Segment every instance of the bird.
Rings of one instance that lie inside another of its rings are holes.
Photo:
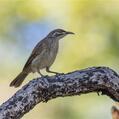
[[[44,40],[39,41],[33,50],[31,54],[23,68],[20,74],[10,83],[10,87],[19,87],[27,76],[28,76],[28,74],[37,72],[38,73],[43,77],[44,76],[41,72],[40,70],[44,69],[47,71],[45,72],[51,73],[58,74],[58,72],[52,71],[50,69],[51,66],[55,60],[58,52],[59,46],[59,40],[66,36],[66,35],[70,34],[74,34],[73,32],[62,30],[64,29],[56,29],[52,31],[43,39]]]

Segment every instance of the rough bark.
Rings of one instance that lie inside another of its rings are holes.
[[[119,76],[116,72],[109,68],[105,67],[91,67],[93,68],[89,68],[82,70],[80,70],[65,74],[61,74],[53,76],[48,76],[40,78],[34,79],[24,86],[18,91],[8,100],[0,106],[0,119],[20,119],[24,114],[28,112],[37,104],[41,102],[46,102],[54,98],[61,97],[79,95],[84,94],[92,92],[103,92],[100,94],[105,95],[107,95],[108,96],[115,101],[119,101]]]

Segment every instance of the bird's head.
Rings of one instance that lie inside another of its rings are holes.
[[[72,32],[66,31],[62,29],[56,29],[52,31],[48,34],[48,37],[58,39],[58,40],[69,34],[75,34]]]

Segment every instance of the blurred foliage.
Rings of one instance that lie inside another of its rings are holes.
[[[0,95],[1,98],[0,101],[2,103],[12,95],[16,90],[8,87],[10,81],[19,73],[23,66],[31,51],[37,42],[47,35],[47,33],[56,28],[63,28],[63,29],[75,32],[76,36],[69,36],[60,41],[60,51],[56,60],[51,69],[61,72],[66,72],[91,66],[95,66],[102,65],[108,66],[118,71],[119,67],[119,33],[119,0],[0,0],[0,64],[0,71],[1,81],[0,88],[5,91]],[[99,97],[95,94],[91,94],[78,97],[72,97],[61,99],[61,98],[48,102],[48,104],[41,104],[36,107],[22,119],[33,119],[35,115],[35,119],[43,118],[44,119],[91,119],[104,119],[106,118],[111,119],[110,108],[113,102],[109,98],[105,97]],[[36,74],[32,74],[27,78],[30,79],[36,77]],[[25,84],[29,80],[26,80]]]

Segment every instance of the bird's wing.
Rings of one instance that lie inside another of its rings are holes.
[[[30,66],[32,62],[36,57],[42,53],[42,50],[45,50],[47,46],[46,45],[45,41],[43,40],[39,42],[33,50],[25,65],[24,66],[23,70],[25,70],[29,69]]]

